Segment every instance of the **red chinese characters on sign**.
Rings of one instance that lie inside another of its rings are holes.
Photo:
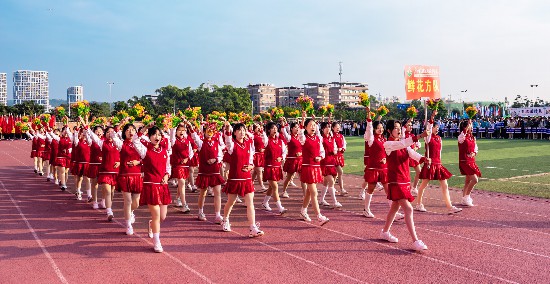
[[[440,98],[439,66],[410,65],[406,65],[404,73],[405,77],[405,81],[406,99],[409,100],[424,98]]]

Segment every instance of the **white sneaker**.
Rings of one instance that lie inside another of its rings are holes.
[[[278,212],[279,212],[280,216],[281,215],[285,214],[288,210],[286,208],[282,207],[283,208],[280,208]]]
[[[375,190],[380,191],[384,190],[384,186],[382,184],[378,183],[377,182],[375,189]]]
[[[157,242],[154,246],[154,251],[157,253],[161,253],[163,252],[163,248],[160,242],[158,244]]]
[[[196,185],[193,185],[192,188],[191,192],[194,193],[198,191],[198,189]]]
[[[272,211],[272,209],[269,205],[269,203],[262,203],[262,208],[267,211]]]
[[[429,248],[421,241],[423,240],[418,240],[413,243],[413,248],[415,251],[419,251],[426,250]]]
[[[394,236],[388,231],[389,232],[385,232],[382,230],[381,229],[380,238],[387,241],[391,243],[397,243],[399,239]]]
[[[82,201],[82,192],[78,191],[76,194],[76,199],[80,201],[81,199]]]
[[[93,202],[93,204],[92,208],[95,209],[99,209],[99,205],[98,202]]]
[[[342,204],[337,201],[330,207],[335,208],[341,208],[342,206]]]
[[[427,212],[427,211],[424,206],[423,204],[418,204],[415,206],[415,210],[421,212]]]
[[[363,215],[367,218],[373,218],[375,217],[374,214],[372,214],[370,210],[368,210],[364,209],[363,211]]]
[[[55,185],[59,185],[59,182],[56,178],[54,182]]]
[[[190,212],[191,211],[188,205],[189,204],[183,204],[183,207],[182,212],[186,214]]]
[[[465,196],[463,197],[462,198],[462,205],[466,206],[467,207],[473,207],[473,203],[471,199],[469,198],[467,197],[469,196]]]
[[[243,202],[238,195],[236,198],[236,203],[242,203]]]
[[[100,202],[100,207],[101,209],[105,209],[106,207],[105,203],[105,199],[102,199]]]
[[[323,215],[319,215],[318,218],[319,225],[322,226],[329,222],[329,218],[327,218],[327,217]]]
[[[231,232],[231,224],[229,223],[229,219],[225,219],[224,221],[223,219],[222,226],[222,230],[226,232]]]
[[[395,216],[395,220],[400,220],[405,218],[404,214],[397,212]]]
[[[260,193],[264,193],[269,189],[267,188],[266,188],[263,184],[257,192]]]
[[[330,205],[327,201],[323,199],[324,200],[320,200],[319,203],[319,205],[326,206],[330,206]]]
[[[204,213],[199,213],[197,219],[201,221],[207,221],[207,219]]]
[[[107,219],[108,221],[112,221],[114,217],[114,215],[112,211],[112,209],[107,209]]]
[[[341,195],[343,196],[348,194],[348,190],[347,192],[346,190],[342,188],[340,192]]]
[[[249,236],[250,238],[262,236],[264,235],[264,232],[259,229],[259,223],[255,223],[257,224],[252,228],[250,230]]]
[[[214,196],[213,191],[213,189],[209,187],[207,191],[207,195],[210,196]]]
[[[457,213],[462,211],[462,208],[457,208],[459,207],[452,206],[452,207],[448,209],[448,214],[452,214]]]
[[[292,181],[290,181],[289,185],[295,187],[299,187]]]
[[[300,212],[300,214],[303,220],[307,222],[311,222],[311,220],[308,214],[303,212]]]
[[[133,235],[134,233],[133,228],[132,226],[128,226],[126,229],[126,235]]]
[[[178,207],[182,207],[183,205],[181,199],[178,197],[176,200],[176,205],[174,206]]]
[[[152,220],[149,220],[148,225],[148,236],[149,238],[153,238],[153,234],[152,230],[151,225]]]
[[[287,191],[283,192],[282,197],[285,198],[289,198],[289,196],[287,192],[285,192]]]
[[[191,191],[192,189],[191,185],[189,184],[186,185],[187,190]]]
[[[133,212],[131,212],[130,220],[131,224],[134,224],[135,222],[135,216]]]
[[[222,224],[223,220],[223,217],[221,216],[216,216],[214,222],[217,224]]]
[[[365,198],[365,193],[366,195],[365,190],[361,190],[360,195],[359,193],[359,198],[362,200],[366,199]]]
[[[417,188],[413,188],[412,190],[411,188],[411,195],[416,197],[418,194],[418,189]]]

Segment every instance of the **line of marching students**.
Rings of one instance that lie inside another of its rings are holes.
[[[226,121],[220,129],[217,123],[202,123],[197,126],[185,120],[174,128],[165,130],[151,124],[138,129],[126,119],[116,126],[89,126],[87,119],[80,118],[78,125],[71,129],[66,125],[59,129],[39,127],[26,133],[32,140],[31,156],[34,160],[34,172],[60,186],[62,191],[67,190],[69,173],[73,176],[76,199],[81,201],[85,190],[86,201],[95,209],[104,209],[109,221],[114,219],[112,206],[115,189],[122,192],[126,234],[133,235],[134,211],[140,206],[147,206],[151,215],[148,225],[148,236],[154,239],[154,252],[163,252],[160,240],[160,224],[167,216],[167,206],[173,202],[168,186],[171,179],[177,184],[175,206],[180,207],[185,214],[191,211],[185,197],[185,188],[199,192],[197,219],[207,221],[204,206],[207,193],[214,196],[214,221],[224,231],[231,231],[230,214],[235,203],[245,201],[250,237],[258,237],[264,234],[255,220],[254,193],[254,179],[260,184],[259,194],[265,194],[260,208],[273,212],[270,202],[274,201],[276,213],[283,214],[287,212],[280,199],[289,197],[287,190],[289,186],[296,186],[292,180],[299,174],[303,196],[300,217],[307,222],[312,222],[307,209],[311,204],[317,222],[321,227],[330,220],[321,213],[320,206],[338,208],[343,206],[337,200],[336,182],[341,196],[348,194],[344,187],[343,171],[346,140],[340,133],[341,125],[337,122],[317,121],[303,113],[301,121],[289,123],[283,118],[278,123],[269,122],[264,125],[256,123],[248,127],[240,122],[233,125]],[[433,119],[438,112],[433,112],[425,131],[419,135],[411,135],[410,121],[401,122],[390,119],[385,125],[379,120],[367,119],[364,162],[365,172],[360,198],[364,200],[364,217],[374,218],[370,206],[375,189],[384,190],[389,202],[389,211],[379,237],[394,244],[399,240],[389,232],[395,218],[404,219],[413,242],[412,248],[418,251],[428,249],[416,234],[413,218],[413,210],[426,211],[422,201],[423,192],[430,180],[438,180],[450,215],[462,211],[450,202],[447,180],[453,175],[441,164],[441,139],[438,135],[438,126]],[[462,201],[463,206],[472,207],[473,203],[470,193],[481,175],[475,161],[477,146],[471,131],[471,122],[463,121],[459,138],[459,163],[461,174],[466,176]],[[423,157],[415,151],[420,147],[419,138],[426,141],[426,153]],[[415,179],[409,176],[409,167],[415,168]],[[222,193],[228,196],[222,213]],[[317,184],[323,186],[318,192]],[[195,180],[193,174],[198,169]]]

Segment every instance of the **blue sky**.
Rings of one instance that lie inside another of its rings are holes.
[[[204,82],[245,86],[249,83],[270,83],[280,86],[300,85],[309,82],[327,83],[338,80],[338,62],[342,60],[344,68],[343,81],[368,82],[371,94],[404,97],[403,66],[409,64],[440,65],[442,95],[459,99],[462,90],[468,90],[466,99],[502,99],[519,95],[533,96],[530,84],[539,84],[535,95],[550,101],[550,19],[550,1],[315,1],[246,1],[242,0],[226,1],[53,1],[3,0],[0,11],[0,72],[8,73],[8,99],[12,98],[12,71],[24,69],[49,71],[50,98],[64,98],[67,87],[83,84],[86,99],[104,101],[110,100],[107,82],[113,82],[113,100],[125,100],[135,95],[152,94],[156,88],[170,84],[195,87]]]

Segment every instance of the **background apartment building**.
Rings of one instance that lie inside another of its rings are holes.
[[[72,86],[67,89],[67,102],[69,105],[76,102],[85,100],[84,99],[83,90],[83,86]]]
[[[292,86],[290,87],[286,87],[276,88],[276,105],[279,107],[292,107],[297,108],[299,107],[296,101],[298,97],[304,95],[304,89],[302,88]]]
[[[253,113],[256,114],[269,109],[276,106],[276,87],[272,84],[268,84],[263,83],[259,84],[249,84],[247,87],[249,93],[252,101]]]
[[[339,103],[345,103],[349,107],[360,107],[359,102],[359,94],[368,91],[368,85],[363,83],[333,82],[329,84],[329,102],[335,105]]]
[[[48,71],[43,71],[19,70],[14,72],[13,77],[13,95],[15,104],[19,104],[25,101],[35,101],[38,105],[43,105],[48,111],[49,107],[49,90]]]
[[[2,105],[6,106],[7,104],[7,73],[0,73],[0,105]]]
[[[305,83],[307,84],[303,84],[304,88],[304,94],[312,98],[314,103],[314,107],[316,108],[320,106],[327,105],[329,102],[329,87],[327,84],[313,83]]]

